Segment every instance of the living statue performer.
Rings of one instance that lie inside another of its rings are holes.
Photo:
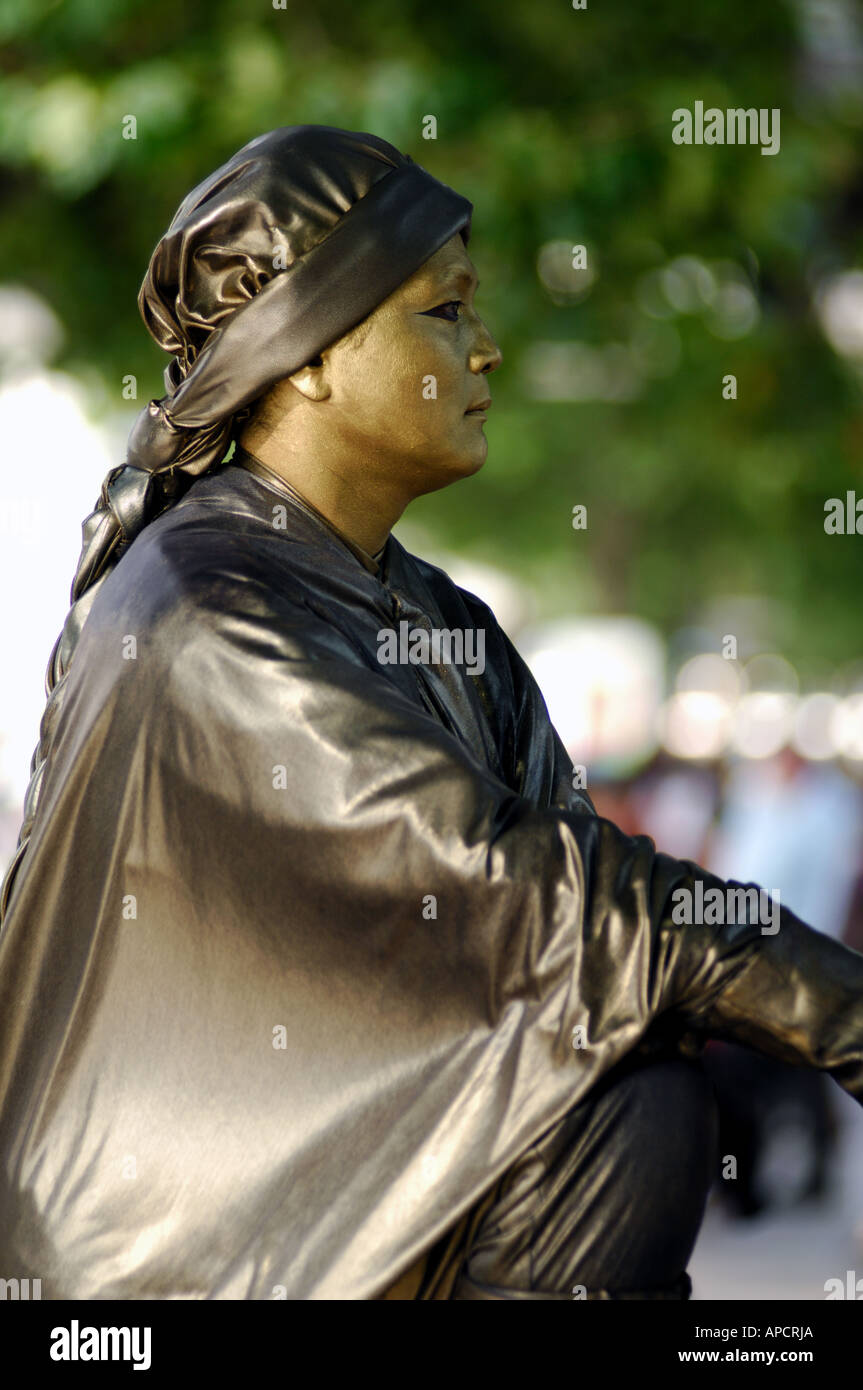
[[[487,456],[482,421],[500,351],[474,307],[475,271],[466,251],[473,206],[379,137],[320,126],[289,126],[256,138],[189,194],[154,253],[138,301],[149,332],[171,355],[164,399],[148,403],[87,521],[70,613],[50,659],[47,698],[16,857],[3,883],[0,964],[0,1264],[6,1277],[41,1278],[44,1299],[687,1299],[687,1269],[714,1170],[717,1116],[700,1051],[715,1036],[827,1073],[863,1104],[863,958],[782,909],[766,929],[752,892],[737,923],[680,925],[677,892],[726,891],[727,883],[600,818],[577,780],[532,676],[486,605],[400,545],[390,531],[411,499],[476,473]],[[392,633],[410,635],[409,660],[379,659]],[[471,668],[439,634],[460,634],[483,659]]]

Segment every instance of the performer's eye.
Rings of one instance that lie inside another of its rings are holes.
[[[458,309],[464,301],[458,300],[448,301],[428,311],[421,311],[426,315],[434,315],[448,318],[447,321],[454,322],[458,321]],[[445,312],[449,310],[456,310],[452,316]]]

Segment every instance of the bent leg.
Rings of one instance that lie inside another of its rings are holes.
[[[631,1054],[518,1160],[497,1184],[471,1233],[448,1297],[461,1300],[524,1298],[557,1299],[688,1298],[692,1288],[686,1269],[700,1227],[716,1165],[717,1117],[712,1084],[699,1059],[646,1060]]]

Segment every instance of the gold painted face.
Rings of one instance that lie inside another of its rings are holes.
[[[364,458],[377,474],[397,479],[417,496],[475,473],[485,461],[488,447],[483,428],[484,414],[469,411],[491,398],[486,376],[500,365],[503,355],[473,305],[477,274],[457,233],[357,327],[321,354],[328,392],[325,404],[329,425],[341,436],[334,446],[340,454],[346,444]]]

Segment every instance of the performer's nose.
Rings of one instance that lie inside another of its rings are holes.
[[[471,354],[470,363],[471,370],[477,373],[488,374],[496,370],[501,364],[503,359],[501,351],[493,337],[483,321],[479,318],[479,325],[480,329],[476,344]]]

